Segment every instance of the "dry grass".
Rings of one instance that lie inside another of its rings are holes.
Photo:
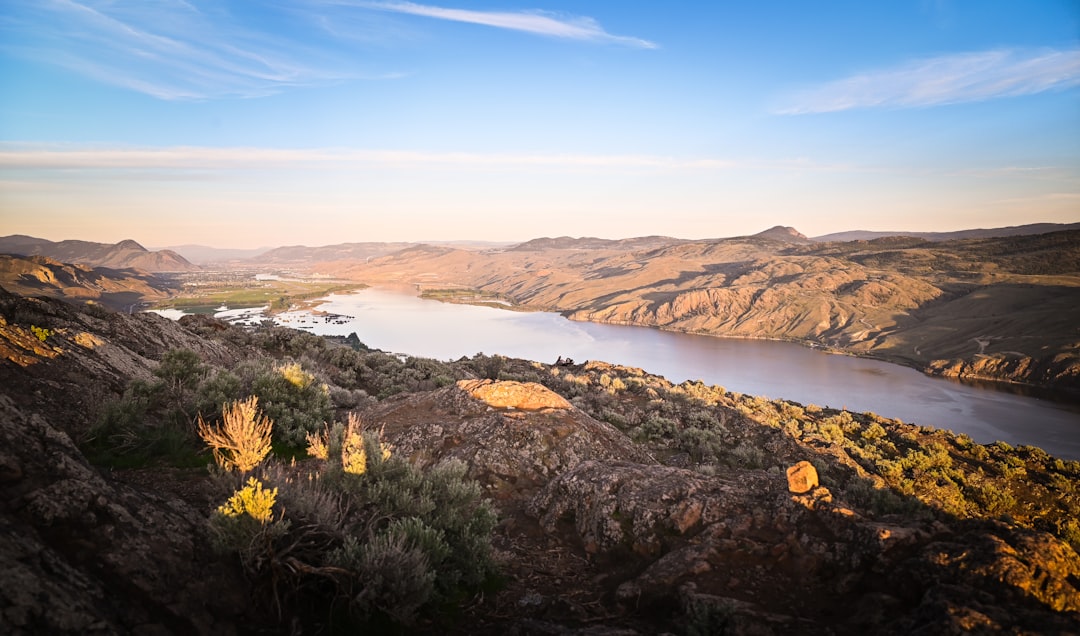
[[[222,411],[222,426],[210,426],[199,415],[197,428],[199,436],[210,446],[218,465],[227,470],[235,469],[242,473],[248,472],[260,463],[271,451],[271,439],[272,421],[258,411],[256,395],[245,399],[224,404]]]

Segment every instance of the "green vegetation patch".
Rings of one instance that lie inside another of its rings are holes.
[[[180,309],[190,313],[212,313],[223,305],[233,309],[269,306],[272,311],[284,311],[295,305],[302,304],[335,293],[354,291],[365,288],[364,284],[333,281],[261,281],[252,278],[240,281],[230,280],[200,282],[196,285],[190,282],[185,285],[179,295],[155,304],[154,309]]]

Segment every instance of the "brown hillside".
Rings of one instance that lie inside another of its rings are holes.
[[[412,249],[362,263],[341,265],[336,273],[370,284],[409,284],[421,289],[474,289],[506,299],[523,308],[561,312],[577,320],[639,325],[708,335],[783,339],[902,363],[934,373],[1080,389],[1080,259],[1080,230],[1039,235],[932,243],[916,238],[890,238],[844,243],[796,244],[757,237],[681,243],[645,250],[604,248],[471,252],[449,249]]]

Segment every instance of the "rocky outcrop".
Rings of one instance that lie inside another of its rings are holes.
[[[792,495],[782,474],[739,470],[708,477],[687,470],[622,462],[586,461],[559,476],[532,499],[528,509],[548,534],[578,545],[605,574],[605,583],[619,602],[638,609],[675,604],[720,613],[728,626],[741,625],[746,633],[866,633],[950,633],[969,630],[1066,633],[1080,625],[1080,591],[1076,586],[1080,557],[1068,545],[1046,534],[986,522],[958,522],[949,527],[937,521],[909,519],[887,523],[867,519],[820,486],[805,494]]]
[[[0,396],[0,539],[0,631],[7,634],[232,633],[236,610],[243,607],[243,586],[211,556],[205,532],[205,512],[196,511],[179,500],[142,492],[108,481],[89,465],[68,435],[41,416],[24,414],[8,396]]]
[[[174,321],[149,313],[129,314],[92,307],[84,311],[57,300],[14,296],[0,288],[0,357],[0,383],[20,408],[64,424],[64,431],[73,435],[80,433],[96,418],[104,401],[120,395],[132,379],[150,380],[161,356],[172,349],[191,349],[209,363],[231,365],[243,355],[225,341],[208,339]],[[33,328],[45,329],[40,337]]]
[[[925,372],[931,375],[973,380],[1005,381],[1024,384],[1049,384],[1080,391],[1080,356],[1076,353],[1060,353],[1042,358],[1034,358],[1014,352],[989,355],[977,355],[970,359],[934,360],[926,367]]]
[[[168,493],[173,484],[156,484],[150,489],[137,489],[107,478],[89,464],[74,442],[96,418],[103,403],[120,394],[131,379],[151,379],[159,357],[170,349],[188,348],[217,363],[235,362],[239,353],[223,342],[204,339],[174,322],[151,314],[128,315],[94,307],[81,311],[60,301],[17,297],[0,290],[0,371],[0,533],[0,572],[0,632],[14,634],[69,633],[233,633],[236,615],[243,611],[245,583],[236,579],[211,553],[205,532],[205,512]]]
[[[556,476],[588,459],[649,461],[648,456],[628,438],[610,425],[593,419],[550,390],[538,384],[483,380],[467,380],[432,392],[390,399],[365,412],[364,420],[378,425],[396,453],[425,465],[453,458],[467,462],[472,477],[479,480],[504,507],[519,507],[526,496],[535,492]]]

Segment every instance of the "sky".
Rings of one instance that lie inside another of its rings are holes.
[[[195,244],[233,248],[370,241],[521,241],[543,236],[714,238],[754,233],[776,225],[789,225],[810,236],[855,229],[937,231],[1080,220],[1080,0],[701,1],[656,2],[533,0],[403,2],[350,0],[3,0],[0,14],[0,233],[112,242],[130,238],[150,247]]]

